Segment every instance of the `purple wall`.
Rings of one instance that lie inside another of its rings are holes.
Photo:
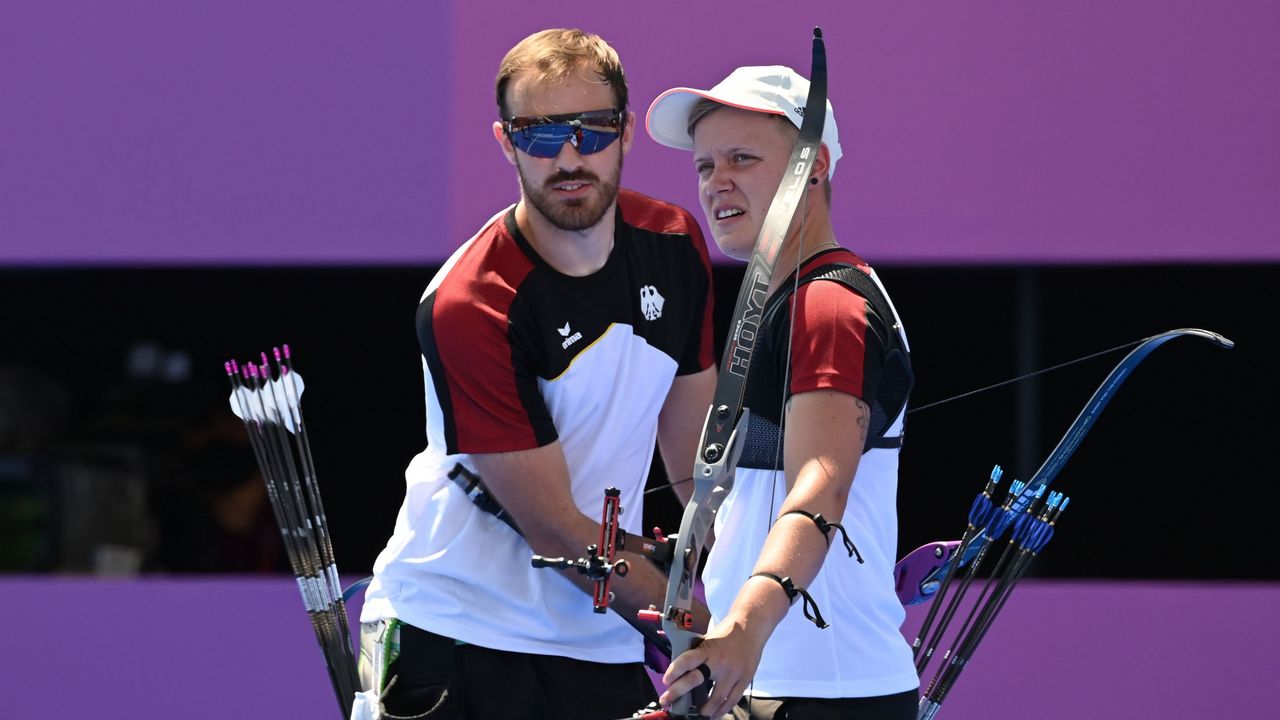
[[[6,651],[0,660],[0,697],[5,698],[3,717],[89,717],[111,720],[141,717],[183,717],[192,720],[239,718],[340,717],[293,580],[152,579],[135,581],[11,577],[0,579],[0,605],[6,621]],[[945,705],[942,717],[1037,718],[1041,720],[1154,717],[1164,720],[1270,716],[1273,704],[1265,692],[1276,664],[1271,656],[1280,634],[1280,585],[1028,582],[1019,588]],[[913,611],[908,629],[923,615]]]
[[[879,262],[1280,261],[1280,5],[1265,0],[1207,3],[1190,0],[1059,3],[983,0],[961,3],[818,3],[654,1],[636,4],[453,3],[223,2],[8,0],[0,10],[0,265],[81,263],[433,263],[441,260],[516,192],[515,178],[491,141],[493,74],[503,53],[519,38],[544,26],[579,25],[603,34],[622,52],[639,112],[658,91],[675,84],[709,85],[737,64],[788,63],[808,73],[808,28],[821,23],[830,43],[832,89],[847,152],[837,179],[837,231],[846,243]],[[695,198],[687,157],[641,137],[628,161],[627,184],[693,207]]]
[[[446,3],[355,4],[322,0],[181,2],[142,0],[122,4],[50,0],[5,0],[0,11],[0,263],[299,263],[428,261],[445,255],[448,247],[430,236],[447,207],[445,122],[449,108],[450,5]]]

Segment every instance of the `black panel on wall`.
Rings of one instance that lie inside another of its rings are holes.
[[[213,530],[236,501],[221,478],[252,472],[227,405],[222,363],[289,341],[308,387],[304,406],[342,571],[367,572],[393,524],[403,488],[403,469],[423,442],[422,387],[412,320],[416,303],[435,268],[401,268],[8,269],[0,271],[0,512],[8,523],[0,567],[7,570],[81,569],[86,560],[71,551],[77,514],[67,515],[68,494],[49,490],[50,467],[110,465],[115,484],[140,476],[148,492],[141,512],[123,503],[99,531],[140,547],[143,570],[258,570],[281,566],[279,557],[263,559],[254,542]],[[912,403],[920,405],[1175,327],[1198,326],[1221,332],[1239,343],[1230,353],[1193,339],[1179,339],[1153,353],[1122,388],[1054,485],[1074,499],[1038,570],[1046,576],[1280,579],[1280,568],[1264,550],[1266,512],[1278,497],[1268,448],[1279,430],[1274,313],[1280,266],[1228,266],[879,268],[908,327],[918,379]],[[1030,476],[1122,353],[1117,353],[1032,379],[910,415],[899,502],[901,549],[959,534],[972,497],[996,462],[1006,467],[1006,478]],[[741,271],[717,270],[719,336],[723,333]],[[659,496],[647,507],[648,524],[677,525],[675,503]]]

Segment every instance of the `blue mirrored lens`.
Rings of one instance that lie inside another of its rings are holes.
[[[576,150],[581,154],[592,154],[602,150],[614,141],[618,137],[618,133],[611,131],[604,131],[585,129],[581,131],[580,137],[576,146]]]
[[[598,130],[585,128],[569,123],[547,123],[527,127],[512,131],[510,135],[513,143],[520,150],[534,157],[548,158],[557,156],[566,141],[570,142],[580,154],[587,155],[601,151],[617,139],[619,132],[612,130]]]

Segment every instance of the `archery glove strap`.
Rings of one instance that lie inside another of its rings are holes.
[[[766,572],[757,572],[749,577],[765,577],[778,583],[783,589],[787,595],[792,605],[798,596],[803,598],[803,612],[805,617],[812,622],[821,630],[830,627],[823,618],[816,603],[808,592],[803,588],[797,587],[789,577],[780,577],[774,574]]]
[[[850,557],[856,557],[858,563],[864,563],[862,556],[848,535],[844,527],[839,523],[828,522],[821,514],[812,514],[803,510],[793,510],[782,514],[782,516],[793,514],[803,515],[813,521],[826,538],[829,547],[831,540],[830,533],[832,529],[837,529],[840,533],[844,545]]]

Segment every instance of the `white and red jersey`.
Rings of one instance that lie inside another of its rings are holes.
[[[751,409],[752,420],[734,484],[715,518],[716,542],[703,575],[713,622],[726,615],[742,585],[753,571],[768,532],[786,495],[785,473],[774,469],[781,411],[786,397],[823,388],[853,395],[876,407],[889,335],[902,329],[891,303],[881,318],[870,302],[839,282],[817,281],[802,284],[793,296],[785,285],[765,305],[761,334],[749,372],[744,404]],[[893,578],[897,541],[896,503],[899,447],[869,449],[861,456],[841,523],[866,562],[860,565],[834,537],[827,558],[816,578],[807,588],[831,627],[819,630],[795,605],[769,638],[749,693],[758,697],[874,697],[907,691],[919,687],[910,649],[899,631],[906,614],[894,592]],[[803,276],[830,262],[854,265],[880,284],[872,269],[852,252],[840,249],[818,254],[799,271]],[[886,437],[902,435],[901,408],[890,408]],[[849,427],[849,441],[858,442],[859,428]],[[781,378],[787,378],[785,398]]]
[[[713,365],[710,264],[701,231],[691,216],[680,208],[623,189],[619,194],[613,249],[601,270],[584,277],[564,276],[542,260],[519,231],[511,207],[500,213],[453,255],[428,286],[416,314],[425,378],[428,446],[406,470],[407,490],[391,539],[377,560],[362,614],[363,622],[392,616],[420,628],[468,643],[509,651],[558,655],[599,662],[633,662],[641,659],[641,637],[615,614],[594,614],[590,599],[558,572],[531,568],[531,549],[522,537],[495,517],[480,511],[446,474],[459,463],[471,470],[468,455],[526,450],[558,440],[566,457],[575,504],[588,517],[598,517],[608,485],[621,490],[623,529],[639,534],[643,491],[655,445],[658,416],[674,377],[703,370]]]

